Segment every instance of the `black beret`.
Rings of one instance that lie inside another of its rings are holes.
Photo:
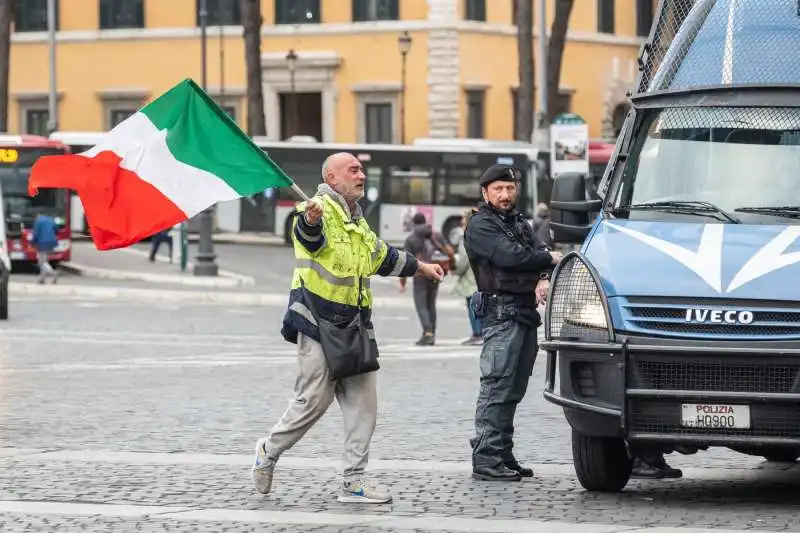
[[[480,186],[485,187],[492,182],[500,180],[505,181],[517,181],[518,177],[518,173],[514,167],[502,164],[495,164],[486,169],[480,179]]]

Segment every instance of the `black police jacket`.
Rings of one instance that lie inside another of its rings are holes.
[[[465,230],[464,239],[471,267],[475,276],[478,289],[482,293],[533,296],[533,292],[539,280],[548,278],[554,267],[548,247],[542,243],[522,214],[516,211],[505,214],[486,203],[482,203],[470,220]]]

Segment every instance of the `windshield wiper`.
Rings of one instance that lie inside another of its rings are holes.
[[[735,211],[740,212],[771,215],[789,218],[800,218],[800,206],[761,206],[759,207],[743,207],[735,209]]]
[[[669,212],[710,216],[733,223],[739,224],[741,221],[733,215],[709,202],[701,201],[663,201],[659,202],[652,202],[617,206],[613,211],[646,210],[660,210]]]

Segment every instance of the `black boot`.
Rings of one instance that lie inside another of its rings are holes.
[[[661,479],[665,477],[664,472],[649,463],[638,457],[635,457],[631,474],[631,478],[642,479]]]
[[[682,477],[682,470],[671,467],[667,464],[663,455],[660,455],[657,460],[652,463],[652,465],[663,473],[663,477],[667,478],[676,479]]]
[[[514,470],[507,468],[503,463],[495,467],[482,467],[474,466],[472,475],[473,479],[487,481],[519,481],[521,477],[520,473]]]
[[[534,474],[533,469],[521,466],[515,458],[510,459],[512,460],[505,461],[505,466],[509,469],[515,471],[519,473],[521,477],[533,477]]]

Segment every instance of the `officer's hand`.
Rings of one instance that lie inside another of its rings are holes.
[[[559,252],[555,251],[551,251],[548,253],[550,253],[552,260],[552,264],[555,265],[559,263],[563,258],[563,254]]]
[[[549,280],[540,280],[537,284],[535,289],[536,301],[537,305],[542,305],[546,303],[550,284]]]
[[[418,265],[418,271],[423,275],[429,279],[441,281],[444,276],[444,272],[441,266],[437,264],[431,264],[419,262]]]
[[[311,225],[316,225],[321,218],[323,213],[323,209],[322,205],[319,201],[312,198],[307,203],[306,209],[304,214],[306,222]]]

